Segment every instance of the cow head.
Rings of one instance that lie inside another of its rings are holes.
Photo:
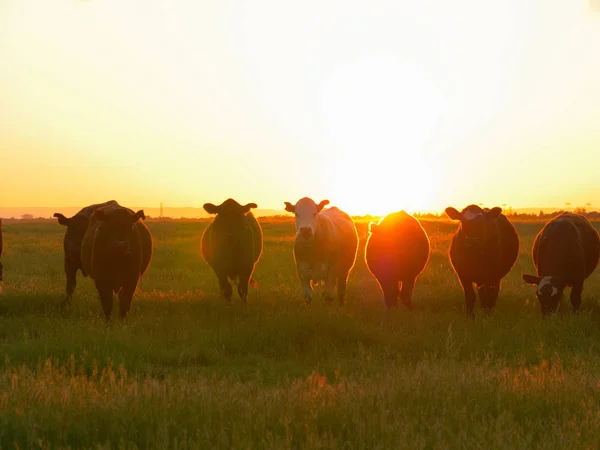
[[[70,218],[65,217],[62,213],[54,213],[54,217],[58,217],[58,223],[67,227],[64,239],[65,257],[79,262],[80,256],[82,242],[90,222],[86,215],[78,214]]]
[[[245,217],[253,208],[257,208],[257,203],[249,203],[243,206],[233,199],[229,198],[221,204],[217,206],[211,203],[206,203],[202,206],[208,214],[216,214],[213,228],[216,238],[225,242],[233,243],[242,230],[248,226]]]
[[[301,199],[294,205],[288,202],[284,202],[286,206],[284,210],[295,214],[295,220],[297,235],[307,238],[312,238],[315,236],[317,229],[317,215],[329,202],[329,200],[323,200],[318,204],[308,197],[305,197]]]
[[[500,280],[496,283],[484,283],[477,286],[482,308],[488,312],[491,312],[495,306],[499,294],[500,288]]]
[[[102,244],[105,251],[109,253],[121,254],[127,256],[131,254],[131,236],[133,229],[133,225],[140,219],[144,220],[146,217],[142,209],[134,213],[127,208],[119,207],[108,209],[99,209],[94,212],[91,219],[99,221],[104,224],[102,236],[103,240]]]
[[[492,221],[496,219],[501,215],[502,209],[498,207],[490,209],[483,209],[476,205],[469,205],[460,212],[452,207],[448,207],[445,211],[449,218],[460,221],[460,232],[464,240],[465,250],[476,253],[482,253],[489,240],[495,235],[495,227],[490,226]]]
[[[523,274],[522,277],[526,283],[537,286],[536,295],[540,304],[542,315],[546,315],[558,311],[560,307],[560,302],[565,285],[564,281],[560,277],[554,276],[538,276]]]

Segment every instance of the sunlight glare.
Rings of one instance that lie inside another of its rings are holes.
[[[441,90],[423,68],[417,65],[403,62],[393,54],[369,57],[346,64],[333,73],[324,85],[321,100],[321,120],[324,134],[329,146],[329,165],[333,168],[328,191],[350,210],[358,214],[381,214],[400,209],[415,211],[428,208],[433,190],[434,170],[427,158],[428,143],[434,138],[446,105]]]

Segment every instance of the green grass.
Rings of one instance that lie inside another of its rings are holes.
[[[448,262],[447,251],[455,223],[439,221],[423,222],[433,246],[429,264],[417,282],[411,313],[401,308],[386,313],[376,281],[369,274],[362,259],[367,223],[358,223],[362,243],[356,267],[350,276],[346,305],[326,304],[318,295],[311,306],[304,305],[292,255],[293,223],[263,219],[265,249],[254,275],[260,286],[251,290],[246,307],[235,296],[230,307],[219,297],[217,280],[200,255],[200,238],[206,222],[148,222],[155,241],[155,254],[126,320],[105,324],[92,282],[81,277],[71,307],[60,307],[64,294],[62,243],[64,228],[52,223],[4,223],[4,293],[0,298],[0,448],[237,448],[424,448],[597,448],[600,444],[600,271],[586,281],[581,313],[572,315],[567,297],[558,316],[542,320],[534,290],[520,279],[521,272],[534,272],[529,250],[542,223],[517,223],[522,249],[516,266],[504,282],[495,313],[490,318],[478,313],[473,321],[465,317],[462,290]]]

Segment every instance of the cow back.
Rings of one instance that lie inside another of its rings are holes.
[[[536,236],[532,251],[533,261],[539,275],[560,275],[571,281],[578,278],[587,278],[597,267],[600,254],[600,239],[597,231],[584,216],[570,213],[564,213],[550,220]]]
[[[148,268],[153,254],[153,245],[151,232],[145,223],[139,221],[134,224],[134,231],[138,234],[140,242],[141,255],[140,268],[140,276],[144,274]]]
[[[348,214],[336,207],[332,207],[318,214],[317,230],[316,235],[317,240],[325,240],[324,247],[330,251],[330,257],[337,260],[338,269],[340,273],[344,273],[350,270],[354,265],[356,258],[358,247],[358,235],[354,221]]]
[[[519,250],[519,239],[518,234],[514,226],[503,213],[495,220],[498,227],[498,240],[500,260],[499,271],[501,278],[508,274],[517,261]]]
[[[93,280],[137,280],[148,268],[152,255],[152,240],[150,231],[145,224],[139,221],[135,223],[129,236],[130,246],[130,256],[124,258],[113,254],[107,253],[104,244],[105,236],[108,230],[108,224],[92,217],[90,224],[83,239],[81,253],[81,261],[84,269]],[[122,208],[117,205],[107,205],[105,210],[109,211],[113,208]],[[133,210],[126,208],[133,215]]]
[[[486,234],[481,236],[481,244],[470,248],[466,236],[461,225],[453,237],[449,253],[452,266],[461,278],[478,283],[491,283],[502,279],[512,268],[517,260],[519,248],[519,239],[516,230],[504,214],[500,214],[497,218],[493,219],[486,218]]]
[[[263,245],[263,238],[262,229],[260,225],[257,220],[251,212],[246,215],[246,219],[252,238],[252,250],[253,260],[255,264],[259,260],[262,253]]]
[[[90,219],[92,215],[97,209],[104,208],[108,206],[115,206],[119,207],[119,206],[118,202],[114,200],[111,200],[106,202],[102,203],[95,204],[87,206],[81,209],[76,215],[82,215]]]
[[[203,234],[201,240],[201,252],[206,262],[212,267],[218,270],[222,269],[227,270],[234,264],[254,265],[259,259],[262,253],[263,239],[262,228],[252,213],[247,213],[244,218],[246,226],[240,231],[237,237],[238,246],[233,247],[222,243],[218,238],[219,228],[219,224],[213,221],[208,225]]]
[[[365,247],[365,261],[371,273],[377,278],[414,278],[424,269],[429,258],[430,244],[426,233],[419,221],[405,212],[401,211],[389,214],[383,218],[368,238]]]

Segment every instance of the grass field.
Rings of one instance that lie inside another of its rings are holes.
[[[433,246],[429,264],[416,284],[412,314],[402,308],[386,313],[377,284],[365,267],[362,254],[368,224],[358,223],[361,245],[357,264],[350,276],[346,305],[326,304],[318,295],[308,308],[303,302],[292,255],[293,222],[261,219],[266,241],[255,275],[259,287],[251,290],[246,307],[235,296],[230,307],[219,297],[217,280],[200,255],[200,236],[208,222],[148,222],[156,244],[153,260],[137,292],[127,319],[106,325],[92,281],[78,276],[79,285],[70,308],[59,307],[65,293],[62,254],[63,227],[51,222],[4,223],[4,293],[0,299],[0,448],[63,448],[184,449],[197,448],[400,448],[421,449],[456,448],[508,449],[600,447],[600,270],[586,281],[581,313],[572,315],[567,296],[558,315],[542,320],[534,290],[519,278],[523,272],[535,273],[530,255],[532,242],[543,223],[516,223],[522,241],[519,261],[504,282],[495,313],[489,318],[478,313],[473,321],[465,317],[462,291],[446,255],[455,223],[440,221],[423,222]]]

